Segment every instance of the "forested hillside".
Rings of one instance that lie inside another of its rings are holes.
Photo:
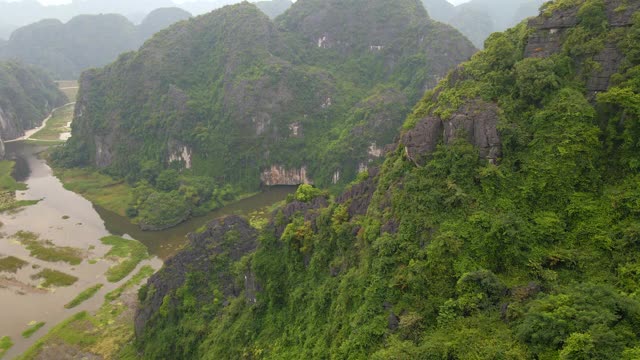
[[[347,183],[382,156],[385,145],[391,143],[411,106],[451,68],[470,57],[475,49],[460,33],[448,26],[431,21],[419,0],[374,1],[356,0],[302,0],[273,22],[252,4],[244,3],[227,7],[173,26],[155,36],[137,52],[123,55],[118,61],[102,69],[87,72],[82,75],[72,140],[54,157],[64,166],[96,166],[137,186],[140,194],[131,206],[130,215],[142,223],[160,223],[165,226],[185,218],[185,213],[209,209],[218,203],[210,197],[213,191],[231,186],[234,193],[254,191],[261,185],[294,185],[313,182],[322,186]],[[165,221],[147,212],[147,199],[160,199],[182,209]]]
[[[369,169],[339,197],[331,198],[309,186],[301,186],[293,200],[275,213],[273,221],[258,231],[237,216],[218,220],[191,236],[191,244],[171,261],[139,292],[142,306],[137,315],[138,350],[148,359],[288,358],[395,359],[634,359],[640,358],[640,299],[637,292],[640,261],[638,255],[640,100],[640,2],[619,0],[561,0],[544,6],[542,16],[490,37],[484,50],[449,74],[434,90],[427,93],[408,117],[396,146],[379,170]]]
[[[15,62],[0,62],[0,140],[11,140],[22,136],[25,130],[37,127],[52,109],[66,103],[67,99],[58,89],[57,85],[41,70]]]
[[[15,30],[8,42],[4,45],[0,44],[0,58],[9,59],[17,59],[23,62],[41,67],[46,70],[57,79],[77,79],[83,71],[91,68],[103,66],[115,60],[122,53],[136,49],[153,34],[180,20],[189,18],[190,14],[178,8],[157,9],[150,13],[140,25],[136,26],[123,16],[114,14],[98,15],[83,15],[75,17],[66,23],[54,19],[44,20]]]

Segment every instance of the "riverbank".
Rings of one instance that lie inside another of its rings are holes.
[[[69,354],[121,359],[136,358],[126,351],[133,338],[133,314],[137,302],[136,289],[147,277],[162,265],[161,260],[171,257],[187,243],[186,236],[216,218],[234,214],[247,216],[258,222],[269,214],[274,205],[295,191],[295,187],[276,187],[235,202],[201,217],[193,218],[174,228],[158,232],[144,232],[127,218],[95,205],[79,194],[65,189],[46,162],[38,155],[44,148],[21,142],[7,145],[8,154],[17,160],[12,172],[27,188],[16,193],[17,200],[43,199],[39,203],[12,214],[0,214],[4,239],[0,236],[0,307],[7,310],[0,325],[0,338],[7,337],[3,344],[10,346],[4,358],[13,358],[21,354],[23,359],[50,358],[68,358]],[[125,185],[106,177],[101,179],[103,195],[114,196],[109,190]],[[96,185],[95,174],[77,172],[73,175],[83,179],[77,186],[91,179]],[[20,189],[26,188],[11,177],[7,182]],[[135,239],[144,245],[144,249],[131,239]]]
[[[133,199],[133,188],[127,184],[124,180],[117,180],[91,169],[74,168],[70,169],[59,168],[53,167],[53,173],[62,183],[65,189],[77,193],[96,205],[122,216],[126,216],[126,211]]]
[[[64,105],[60,107],[53,109],[45,119],[43,119],[42,124],[38,127],[25,131],[25,134],[21,137],[14,139],[4,141],[6,145],[8,143],[13,143],[22,141],[29,140],[36,134],[46,129],[49,123],[49,122],[56,113],[58,111],[67,107],[73,106],[76,103],[72,102]],[[38,139],[33,140],[40,141],[50,141],[54,143],[64,143],[59,138],[54,140]],[[72,120],[73,114],[73,109],[71,112],[71,117],[67,116],[66,120],[69,125]]]
[[[5,354],[5,358],[14,358],[25,351],[58,324],[79,312],[86,312],[90,316],[103,305],[105,296],[124,293],[120,288],[126,285],[145,267],[159,269],[163,263],[156,257],[151,257],[146,247],[126,236],[116,238],[105,228],[105,223],[89,201],[70,191],[65,190],[46,163],[36,155],[44,148],[22,143],[7,144],[7,153],[16,161],[11,170],[20,182],[3,181],[18,189],[16,196],[17,201],[40,200],[37,204],[22,208],[16,212],[0,213],[1,232],[0,239],[0,308],[4,309],[0,329],[0,338],[7,337],[12,345]],[[45,358],[62,358],[54,351],[46,353]],[[0,166],[6,174],[9,168]],[[23,182],[26,186],[15,185]]]
[[[139,225],[139,218],[129,216],[128,212],[133,203],[140,203],[140,199],[136,197],[136,193],[149,192],[149,188],[133,187],[122,180],[115,179],[94,169],[82,168],[73,168],[69,169],[53,167],[54,174],[63,184],[66,189],[81,195],[98,207],[123,217],[133,225]],[[169,230],[198,218],[211,218],[216,215],[218,210],[257,196],[261,193],[260,192],[244,193],[226,199],[218,199],[216,206],[210,206],[209,211],[189,216],[173,226],[165,228],[159,231]],[[296,189],[292,188],[288,190],[292,192]]]
[[[296,187],[276,187],[265,189],[263,192],[243,195],[215,210],[206,213],[200,216],[194,216],[171,228],[160,231],[143,231],[139,225],[126,216],[126,210],[132,199],[134,189],[123,181],[118,181],[97,172],[86,169],[54,169],[55,175],[63,184],[66,189],[82,196],[93,204],[95,210],[104,220],[106,228],[115,235],[127,235],[132,237],[146,245],[150,253],[162,259],[167,259],[177,252],[185,243],[187,234],[195,231],[216,218],[231,215],[238,215],[247,216],[257,223],[263,221],[269,214],[274,205],[285,200],[288,195],[295,192]]]
[[[15,168],[15,161],[5,160],[0,162],[0,213],[11,211],[15,211],[24,206],[36,204],[39,200],[16,200],[16,191],[22,191],[27,190],[27,185],[16,181],[12,175]]]

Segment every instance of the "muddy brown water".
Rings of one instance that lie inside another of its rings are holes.
[[[16,160],[14,177],[28,185],[28,190],[16,192],[18,200],[29,200],[42,199],[39,203],[12,214],[0,214],[0,221],[4,224],[0,229],[0,256],[15,256],[30,263],[15,274],[0,273],[0,336],[10,336],[14,344],[4,358],[11,359],[23,352],[53,327],[70,316],[81,311],[95,311],[103,304],[105,294],[121,285],[142,266],[148,264],[159,270],[163,260],[173,255],[187,242],[186,235],[204,225],[215,218],[232,214],[244,214],[263,209],[281,200],[294,191],[295,187],[277,187],[268,189],[262,193],[227,206],[202,217],[194,218],[174,228],[158,232],[144,232],[123,217],[94,205],[79,195],[65,189],[44,160],[39,159],[37,155],[44,148],[20,142],[6,144],[7,157]],[[107,282],[104,273],[113,263],[102,258],[110,248],[101,244],[100,238],[111,234],[138,240],[146,245],[153,257],[142,264],[126,278],[116,284]],[[72,266],[61,262],[51,263],[32,258],[24,246],[9,237],[21,230],[35,233],[59,246],[69,246],[81,249],[86,253],[85,259],[80,265]],[[73,286],[43,291],[38,287],[39,281],[30,277],[44,268],[54,269],[78,277],[78,281]],[[73,309],[67,310],[63,306],[82,291],[98,283],[105,285],[94,297]],[[43,321],[47,324],[29,339],[23,339],[21,333],[29,327],[29,323]],[[94,264],[88,263],[90,259],[99,260]]]

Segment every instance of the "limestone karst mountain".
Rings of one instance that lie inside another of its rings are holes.
[[[148,167],[181,169],[192,175],[213,178],[221,185],[232,184],[240,189],[256,189],[261,185],[290,185],[313,182],[326,185],[348,182],[382,155],[384,146],[391,143],[411,105],[453,67],[470,57],[475,49],[460,33],[448,26],[431,21],[418,0],[375,1],[353,0],[301,0],[274,23],[249,2],[231,6],[177,24],[153,37],[138,52],[126,54],[108,67],[83,73],[72,139],[63,152],[69,163],[96,166],[135,183]],[[88,158],[74,158],[88,153]]]
[[[58,79],[73,79],[78,78],[81,72],[90,68],[103,66],[113,61],[122,53],[136,49],[153,34],[177,21],[189,18],[190,14],[178,8],[157,9],[148,15],[141,25],[136,26],[123,16],[114,14],[108,15],[84,15],[75,17],[66,23],[56,20],[43,20],[34,24],[23,27],[14,31],[10,39],[4,46],[0,45],[0,58],[9,59],[14,59],[43,68]]]
[[[22,136],[24,131],[38,126],[51,110],[66,103],[67,99],[58,89],[57,85],[40,69],[14,62],[0,62],[0,141],[12,140]]]
[[[447,359],[636,359],[640,353],[640,300],[638,296],[638,238],[640,141],[640,3],[620,0],[569,0],[546,4],[540,17],[489,38],[486,49],[455,69],[418,103],[381,168],[371,170],[334,199],[326,198],[321,191],[301,186],[294,199],[274,213],[272,222],[257,232],[244,218],[232,217],[216,220],[190,236],[190,245],[163,267],[138,294],[143,305],[137,315],[138,352],[147,358],[204,359],[226,358]],[[345,38],[327,35],[328,44],[335,44],[342,54]]]

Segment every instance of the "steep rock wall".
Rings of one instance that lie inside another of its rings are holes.
[[[543,15],[529,20],[528,25],[533,30],[526,44],[524,56],[543,58],[562,52],[564,42],[568,31],[579,23],[579,7],[574,7],[558,10],[547,16]],[[607,39],[602,50],[592,59],[600,65],[599,70],[593,72],[589,77],[586,84],[588,90],[591,94],[608,90],[611,76],[617,72],[624,58],[613,39]],[[640,3],[621,0],[611,0],[605,2],[606,15],[609,27],[631,27],[633,14],[640,9]]]
[[[268,169],[264,170],[261,175],[261,180],[263,184],[268,186],[285,185],[313,184],[311,180],[308,176],[306,167],[302,167],[298,169],[288,169],[283,166],[277,165],[273,165]]]
[[[208,224],[203,232],[190,234],[188,247],[166,262],[162,269],[148,280],[149,294],[137,312],[135,318],[135,329],[138,336],[142,335],[146,327],[163,304],[165,298],[184,285],[189,273],[199,273],[216,282],[220,290],[225,297],[237,296],[244,290],[253,295],[257,289],[240,287],[235,283],[229,269],[218,269],[215,261],[238,261],[245,255],[255,251],[258,244],[256,230],[250,226],[248,222],[239,216],[231,216],[226,218],[215,220]],[[246,285],[257,286],[251,274],[246,274]],[[201,301],[213,301],[213,293],[201,294]],[[232,240],[226,235],[232,231],[235,235]]]
[[[486,102],[478,99],[463,106],[448,119],[444,120],[437,116],[430,115],[420,120],[413,129],[402,135],[401,142],[405,148],[405,153],[414,163],[419,164],[423,163],[424,157],[436,150],[437,145],[441,142],[448,144],[460,137],[465,138],[479,149],[480,156],[491,162],[497,162],[501,155],[501,142],[497,128],[499,117],[499,107],[495,104]]]

